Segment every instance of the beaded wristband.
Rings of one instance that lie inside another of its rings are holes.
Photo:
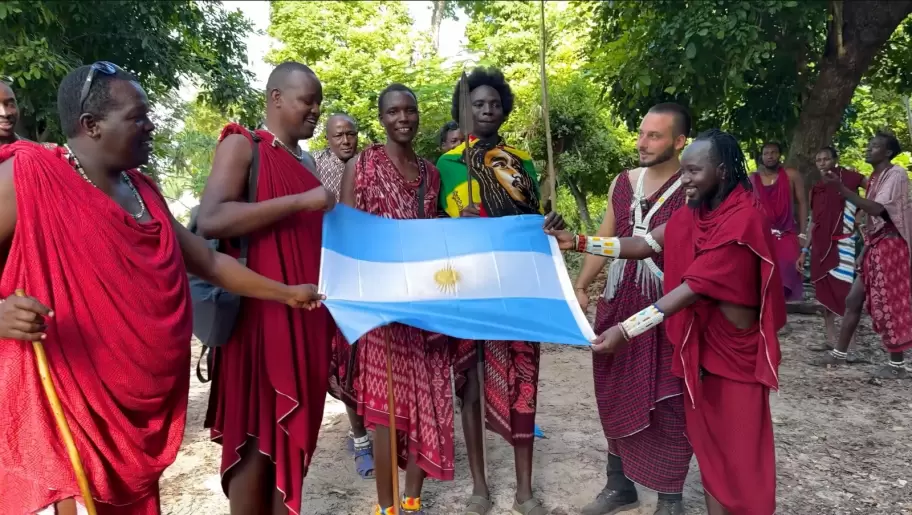
[[[592,236],[590,237],[585,237],[585,245],[584,252],[595,255],[616,258],[620,257],[621,249],[620,239],[615,237],[600,237]]]
[[[658,254],[663,252],[663,248],[653,237],[649,232],[644,237],[645,242],[650,246],[654,252]]]
[[[664,320],[664,313],[653,304],[643,309],[620,324],[621,331],[628,340],[636,337],[644,333],[658,325]]]

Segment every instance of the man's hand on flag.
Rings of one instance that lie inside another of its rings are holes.
[[[545,232],[547,235],[555,237],[561,250],[574,250],[577,244],[575,235],[568,231],[562,230],[550,229],[546,228]]]
[[[628,343],[619,325],[614,325],[593,340],[591,346],[593,352],[600,354],[614,354],[625,348]]]
[[[302,284],[304,285],[289,286],[289,297],[285,303],[293,308],[303,308],[309,310],[320,308],[322,300],[325,300],[325,296],[319,293],[317,287],[312,284]]]
[[[561,215],[557,213],[552,211],[546,216],[543,228],[547,231],[550,230],[561,230],[565,229],[566,225],[564,220]]]

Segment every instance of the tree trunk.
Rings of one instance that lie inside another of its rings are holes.
[[[566,183],[574,199],[578,209],[583,228],[587,232],[591,232],[593,231],[591,216],[588,207],[586,195],[580,189],[574,180],[567,178]]]
[[[433,46],[435,53],[439,52],[440,33],[440,29],[444,15],[445,5],[446,0],[434,0],[433,2],[431,24],[431,33]]]
[[[819,74],[810,94],[802,106],[798,123],[793,134],[789,151],[789,166],[797,166],[809,184],[817,180],[819,175],[814,163],[815,154],[822,147],[830,144],[856,88],[875,57],[899,25],[912,10],[912,0],[843,0],[842,5],[842,27],[834,22],[829,28],[825,50],[819,62]]]

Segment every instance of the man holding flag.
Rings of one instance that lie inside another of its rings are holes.
[[[471,124],[472,130],[465,142],[446,153],[438,161],[441,177],[441,207],[451,217],[495,217],[542,213],[537,175],[531,156],[520,149],[507,145],[499,134],[499,129],[513,109],[514,96],[502,73],[495,69],[476,68],[466,79],[469,103],[465,106],[458,84],[454,92],[452,115],[463,131]],[[517,477],[514,511],[523,515],[542,515],[548,512],[532,494],[531,477],[540,352],[538,343],[531,341],[484,341],[484,400],[486,404],[486,423],[514,447]],[[484,439],[480,408],[479,378],[475,367],[480,353],[475,340],[462,340],[458,345],[454,365],[463,402],[462,417],[473,482],[473,490],[465,514],[485,515],[492,507],[484,466]],[[545,223],[548,228],[563,227],[561,216],[551,213]]]

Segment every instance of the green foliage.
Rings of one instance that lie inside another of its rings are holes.
[[[56,113],[56,92],[58,83],[72,68],[99,60],[111,61],[136,74],[154,102],[176,91],[184,78],[200,85],[204,101],[225,109],[235,104],[234,114],[255,112],[248,108],[256,105],[255,94],[248,86],[250,74],[246,69],[246,50],[243,38],[252,28],[240,12],[228,12],[217,2],[197,2],[186,0],[163,2],[150,2],[134,0],[64,2],[47,0],[29,1],[14,0],[0,3],[0,21],[5,29],[0,34],[4,57],[0,65],[0,76],[12,77],[23,111],[23,123],[30,139],[61,141]]]
[[[613,2],[577,3],[576,7],[591,13],[597,22],[595,36],[589,45],[593,55],[592,70],[610,89],[609,99],[632,127],[645,110],[660,101],[674,101],[689,106],[699,127],[719,127],[734,131],[753,148],[764,140],[787,141],[798,119],[802,99],[817,73],[816,56],[820,55],[826,37],[827,2],[815,0],[774,0],[733,2],[726,0],[656,0],[649,2],[622,0]]]
[[[883,89],[862,85],[856,91],[853,99],[844,116],[840,129],[835,138],[835,145],[841,152],[840,160],[843,165],[850,166],[863,171],[871,171],[871,167],[863,161],[868,140],[879,130],[888,130],[896,135],[903,149],[912,150],[912,140],[906,118],[906,113],[899,94]],[[903,164],[903,155],[900,156],[896,163]],[[908,152],[904,159],[908,163]]]
[[[212,161],[220,132],[226,122],[224,116],[216,109],[200,100],[190,102],[168,101],[162,106],[163,110],[170,111],[158,124],[158,129],[155,134],[155,144],[156,152],[149,167],[159,171],[158,177],[164,195],[173,200],[181,198],[185,192],[190,192],[196,199],[200,197],[211,169]]]
[[[269,53],[267,61],[276,64],[286,60],[300,61],[312,67],[324,85],[324,114],[344,112],[355,118],[360,126],[362,147],[373,142],[382,142],[387,139],[379,121],[377,100],[379,93],[391,83],[399,82],[413,89],[418,97],[421,116],[421,126],[416,148],[420,155],[431,157],[437,152],[436,131],[448,120],[452,92],[458,76],[459,67],[447,68],[433,55],[429,34],[411,34],[412,21],[403,2],[393,1],[341,2],[311,2],[279,1],[271,3],[271,20],[269,34],[282,42],[282,47]],[[314,31],[300,20],[320,20],[320,30]],[[312,144],[312,148],[325,147],[325,138],[321,133]]]

